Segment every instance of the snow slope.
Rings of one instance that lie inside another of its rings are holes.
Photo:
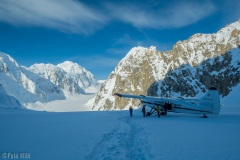
[[[8,108],[6,107],[14,108],[22,108],[22,105],[20,103],[15,97],[8,95],[2,85],[0,83],[0,108]]]
[[[77,64],[69,61],[67,61],[56,66],[51,64],[35,64],[28,68],[23,66],[19,66],[15,60],[9,55],[2,52],[0,52],[0,83],[5,90],[1,89],[2,95],[4,91],[4,96],[1,96],[1,102],[2,106],[9,107],[13,106],[12,100],[15,97],[17,102],[20,101],[21,105],[34,110],[42,110],[62,112],[65,111],[74,111],[91,110],[93,102],[92,98],[94,98],[96,92],[99,90],[101,83],[97,82],[92,74],[88,71]],[[80,104],[85,107],[79,107],[79,103]],[[12,95],[13,97],[7,95]]]
[[[8,111],[0,112],[0,124],[1,128],[0,137],[0,147],[1,159],[9,158],[14,153],[18,155],[23,152],[27,154],[32,160],[51,160],[56,159],[60,160],[71,159],[76,159],[97,160],[95,159],[134,160],[173,160],[177,159],[190,160],[211,160],[215,159],[220,160],[240,160],[240,106],[234,107],[222,107],[220,115],[216,116],[211,116],[207,119],[203,119],[196,115],[178,114],[173,113],[161,118],[154,116],[143,118],[140,110],[133,110],[134,117],[129,117],[129,111],[112,111],[60,113],[25,111]]]
[[[45,103],[39,102],[40,101],[33,103],[29,103],[25,105],[26,108],[32,110],[41,111],[60,112],[67,112],[86,111],[90,111],[92,110],[93,102],[95,98],[96,94],[92,93],[94,94],[77,95],[73,95],[70,97],[68,97],[64,100],[57,100]]]
[[[86,89],[90,87],[94,88],[98,84],[92,73],[88,71],[87,70],[76,63],[74,63],[70,61],[65,61],[65,62],[58,64],[57,67],[59,67],[63,69],[81,88]]]
[[[240,84],[236,85],[238,86],[232,88],[230,94],[222,99],[222,104],[225,106],[240,106],[240,97],[239,99],[240,95]]]
[[[81,94],[77,95],[77,94],[69,96],[66,99],[62,100],[55,100],[50,102],[44,103],[38,101],[38,102],[24,104],[27,109],[39,111],[43,111],[60,112],[67,112],[86,111],[91,111],[96,95],[97,89],[98,91],[102,83],[102,81],[98,81],[97,84],[91,87],[89,87],[86,89],[84,90],[88,92],[87,94]]]
[[[98,83],[90,71],[88,71],[84,68],[77,64],[70,61],[66,61],[57,65],[49,64],[42,64],[44,63],[36,64],[33,65],[28,69],[32,72],[51,81],[52,83],[63,90],[64,94],[67,98],[70,97],[81,94],[90,93],[95,93],[99,87],[100,84]]]
[[[62,90],[67,98],[70,94],[70,96],[74,94],[83,94],[85,93],[83,89],[76,83],[74,81],[63,69],[56,66],[52,64],[46,64],[40,63],[42,64],[35,64],[31,66],[30,66],[29,70],[34,73],[46,79],[50,80],[53,84],[62,89]]]
[[[57,88],[48,80],[34,74],[30,72],[24,67],[19,66],[15,60],[10,56],[2,52],[0,52],[0,83],[8,94],[12,95],[18,99],[21,103],[25,103],[38,101],[45,102],[57,99],[63,99],[65,98],[62,92]]]

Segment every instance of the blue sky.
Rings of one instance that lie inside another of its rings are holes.
[[[0,51],[4,52],[12,56],[20,65],[29,66],[35,63],[48,63],[57,64],[67,60],[79,63],[79,64],[92,72],[97,79],[106,79],[110,73],[131,48],[137,46],[150,47],[151,45],[156,46],[158,50],[163,51],[170,50],[177,41],[187,39],[192,35],[196,33],[212,33],[216,32],[227,24],[237,21],[240,17],[240,0],[130,0],[121,0],[117,1],[113,0],[85,0],[81,1],[77,0],[43,0],[39,1],[33,0],[0,0]]]

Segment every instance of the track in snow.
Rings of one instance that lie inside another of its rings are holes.
[[[114,126],[112,130],[108,133],[104,134],[101,140],[96,145],[93,149],[85,158],[88,159],[101,159],[108,160],[112,159],[116,160],[123,159],[129,159],[144,160],[153,159],[153,157],[151,153],[150,152],[150,147],[143,128],[134,124],[134,119],[130,118],[122,118],[117,121]]]

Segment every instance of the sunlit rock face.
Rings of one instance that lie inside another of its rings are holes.
[[[200,96],[207,91],[210,86],[214,86],[218,88],[222,96],[228,95],[233,87],[239,84],[240,79],[239,70],[240,66],[239,57],[240,53],[239,49],[240,43],[240,20],[227,26],[216,33],[212,34],[195,34],[187,40],[177,42],[170,51],[162,52],[158,51],[155,47],[146,48],[142,47],[136,47],[131,49],[128,53],[119,63],[102,86],[95,99],[95,102],[93,108],[101,110],[122,109],[126,109],[130,106],[138,106],[140,100],[126,99],[115,97],[113,94],[117,92],[122,93],[135,94],[140,95],[165,96],[169,97],[176,96],[193,97]]]

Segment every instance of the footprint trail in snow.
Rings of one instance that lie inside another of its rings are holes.
[[[152,159],[153,157],[150,151],[150,147],[148,143],[147,137],[143,128],[134,124],[134,119],[130,118],[122,118],[117,121],[112,130],[108,133],[104,134],[101,140],[96,145],[93,149],[86,157],[86,159],[101,159],[108,160],[115,159],[113,160],[128,159],[145,160]]]

